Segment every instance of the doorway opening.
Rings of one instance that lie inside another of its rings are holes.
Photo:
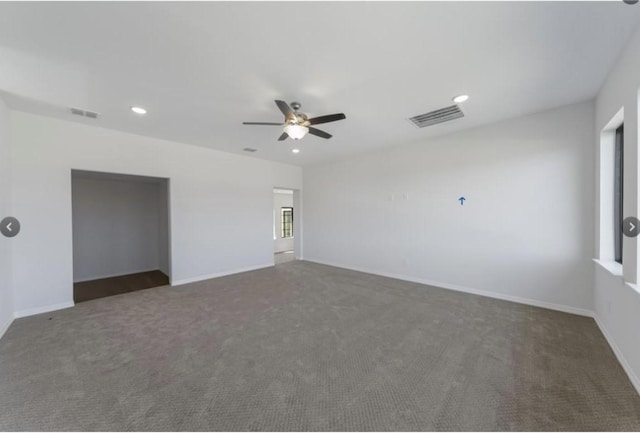
[[[274,257],[274,264],[277,265],[293,261],[297,258],[297,246],[299,243],[299,209],[298,205],[299,199],[299,191],[285,188],[274,188],[273,193],[274,198],[273,221]]]
[[[171,273],[170,264],[169,179],[108,173],[72,170],[73,279],[74,283],[74,299],[75,303],[169,284]]]

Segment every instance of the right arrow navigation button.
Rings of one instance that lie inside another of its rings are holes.
[[[638,236],[640,227],[640,220],[635,217],[628,217],[623,220],[622,228],[624,236],[630,237],[634,237]]]

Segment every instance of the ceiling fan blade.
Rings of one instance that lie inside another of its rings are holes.
[[[285,132],[283,132],[281,136],[278,139],[278,141],[282,141],[287,139],[288,138],[288,134]]]
[[[281,126],[284,124],[282,123],[263,122],[243,122],[243,125],[274,125]]]
[[[285,116],[285,118],[289,118],[295,116],[293,111],[289,105],[284,101],[280,100],[275,100],[276,105],[277,105],[280,110]]]
[[[346,118],[345,114],[343,113],[337,113],[339,114],[334,114],[317,117],[309,119],[308,118],[309,125],[313,125],[331,122],[341,120]]]
[[[315,135],[322,138],[328,139],[332,137],[332,135],[324,131],[311,127],[309,127],[309,134]]]

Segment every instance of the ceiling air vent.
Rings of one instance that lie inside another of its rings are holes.
[[[247,147],[243,149],[243,151],[252,153],[257,151],[257,149]]]
[[[460,109],[458,105],[454,105],[440,109],[427,113],[415,116],[409,119],[416,127],[421,128],[449,121],[463,117],[464,113]]]
[[[70,108],[70,112],[75,115],[96,119],[99,117],[99,113],[81,109],[77,108]]]

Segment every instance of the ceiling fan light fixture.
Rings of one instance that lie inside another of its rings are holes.
[[[310,118],[304,113],[298,112],[301,104],[297,102],[292,102],[290,106],[285,101],[279,100],[275,100],[276,105],[284,116],[284,121],[280,123],[276,122],[243,122],[244,125],[263,125],[284,126],[283,131],[277,139],[279,141],[283,141],[289,138],[296,140],[302,139],[307,133],[324,139],[330,139],[332,135],[322,130],[315,127],[315,125],[346,119],[345,113],[338,113]]]
[[[300,149],[294,148],[296,149],[292,149],[292,151],[295,155],[296,154],[300,153]]]
[[[303,125],[295,124],[289,124],[284,127],[284,131],[288,134],[289,137],[295,140],[298,140],[302,138],[309,132],[309,128]]]

